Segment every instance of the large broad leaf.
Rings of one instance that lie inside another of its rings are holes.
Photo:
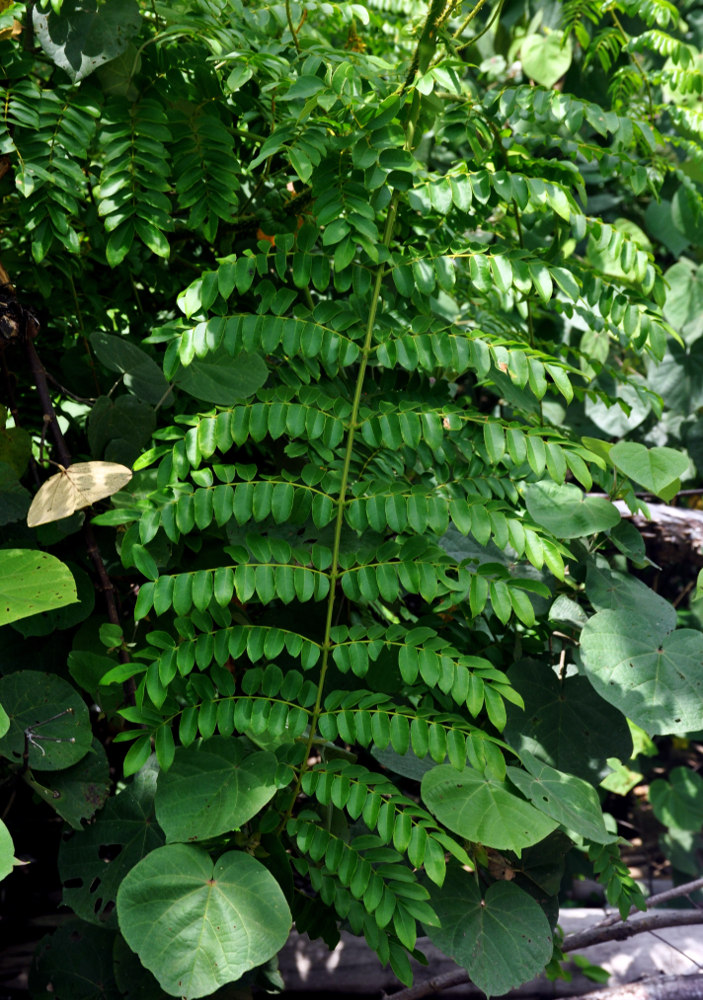
[[[427,773],[422,780],[421,790],[423,802],[434,815],[451,830],[468,840],[501,850],[511,850],[516,852],[543,839],[556,828],[558,824],[511,791],[505,782],[486,777],[469,767],[459,772],[450,765],[439,765]]]
[[[248,754],[246,741],[215,736],[200,747],[178,748],[171,768],[159,775],[155,800],[156,816],[166,835],[167,842],[204,840],[238,828],[249,820],[269,802],[277,790],[275,779],[277,759],[272,752],[262,751]]]
[[[667,827],[673,827],[694,832],[699,831],[703,825],[703,778],[697,773],[687,768],[679,767],[673,769],[667,781],[658,778],[650,784],[650,800],[656,818]]]
[[[12,870],[15,862],[14,853],[14,845],[10,834],[4,822],[0,819],[0,880],[4,879]]]
[[[644,445],[633,442],[622,441],[611,448],[609,456],[615,467],[649,491],[665,500],[671,499],[680,488],[680,477],[689,469],[690,461],[686,454],[671,448],[663,447],[648,448]]]
[[[635,577],[611,569],[603,558],[597,557],[595,561],[589,561],[586,578],[586,593],[595,610],[628,610],[647,617],[652,623],[668,631],[675,629],[677,618],[676,609],[667,601]]]
[[[0,460],[0,526],[12,523],[25,517],[31,503],[31,494],[19,481],[18,473],[9,463]]]
[[[242,353],[234,358],[223,347],[209,354],[205,359],[195,359],[186,367],[180,368],[173,381],[184,391],[198,400],[223,405],[229,405],[250,396],[265,384],[268,376],[268,369],[263,359],[257,354]]]
[[[108,801],[94,823],[65,837],[59,850],[59,873],[64,886],[63,902],[82,918],[92,923],[116,927],[115,903],[118,887],[125,876],[138,861],[151,851],[163,844],[164,837],[155,820],[153,804],[157,772],[153,759],[135,778],[130,786]]]
[[[664,312],[664,316],[684,340],[689,344],[703,335],[703,268],[688,260],[681,260],[666,271],[665,278],[668,285]]]
[[[525,37],[520,49],[520,58],[525,75],[545,87],[552,88],[568,70],[572,60],[572,45],[570,39],[564,40],[561,32],[554,32],[547,35],[539,34],[532,34]]]
[[[634,612],[603,610],[592,617],[584,628],[581,637],[581,652],[587,676],[596,691],[651,735],[683,733],[703,728],[703,633],[689,629],[678,629],[672,632],[648,618]]]
[[[76,587],[71,573],[63,563],[48,553],[21,549],[6,549],[0,551],[0,626],[45,611],[52,610],[77,601]]]
[[[523,751],[521,759],[527,771],[512,766],[507,768],[507,776],[518,789],[540,810],[567,829],[597,843],[609,843],[617,839],[606,830],[598,797],[593,786],[577,777],[555,769],[537,759],[528,752]]]
[[[533,898],[511,881],[499,881],[490,886],[483,899],[474,875],[459,868],[452,868],[442,887],[428,886],[431,894],[430,901],[441,922],[441,927],[427,926],[426,931],[434,945],[468,971],[472,982],[489,996],[501,996],[538,975],[552,956],[553,943],[550,925],[542,909]]]
[[[10,721],[9,717],[1,704],[0,706],[0,738],[4,736],[8,732],[10,725]]]
[[[73,1000],[121,1000],[121,995],[115,983],[112,964],[115,933],[87,924],[80,920],[71,920],[58,928],[53,934],[42,939],[36,949],[29,975],[30,995],[38,1000],[66,998]]]
[[[108,461],[115,462],[131,466],[142,450],[149,445],[156,421],[154,408],[133,395],[123,394],[113,400],[105,396],[98,397],[89,414],[87,427],[89,444],[93,455],[104,457]]]
[[[703,339],[699,339],[689,346],[681,346],[673,340],[669,342],[666,353],[661,362],[650,359],[647,366],[647,383],[650,389],[659,394],[668,408],[680,414],[691,414],[703,405]]]
[[[120,928],[127,942],[168,994],[189,999],[209,995],[223,984],[237,980],[245,972],[266,961],[280,950],[287,939],[292,920],[283,892],[275,879],[259,861],[244,852],[229,851],[214,863],[205,851],[192,845],[172,844],[154,851],[136,865],[123,881],[118,892],[117,905]]]
[[[64,69],[74,83],[93,73],[98,67],[121,54],[131,38],[139,29],[141,21],[139,7],[136,0],[104,0],[100,4],[95,0],[64,0],[60,16],[50,11],[42,12],[36,6],[33,11],[33,24],[37,39],[48,56],[56,65]]]
[[[91,750],[76,764],[64,770],[53,772],[47,772],[41,783],[29,771],[25,777],[28,783],[40,797],[58,813],[74,829],[82,830],[82,821],[89,819],[106,803],[110,786],[108,759],[102,745],[98,740],[94,738]]]
[[[76,764],[89,750],[93,739],[88,709],[79,693],[68,683],[58,676],[29,670],[19,670],[0,679],[0,701],[10,718],[10,729],[0,741],[0,754],[16,764],[22,763],[27,750],[29,769],[40,771],[60,770]]]
[[[608,772],[607,757],[629,760],[632,752],[632,738],[624,715],[598,695],[585,676],[571,675],[561,680],[549,664],[532,660],[523,660],[512,666],[508,673],[509,682],[524,699],[524,711],[511,704],[507,704],[507,722],[503,736],[521,755],[526,749],[561,770],[597,784]]]
[[[70,562],[65,564],[65,568],[69,571],[75,584],[77,600],[63,607],[43,611],[13,623],[13,628],[26,637],[50,635],[59,630],[68,629],[85,620],[92,614],[95,604],[96,588],[88,574],[76,565]]]
[[[173,398],[169,385],[158,365],[148,354],[125,338],[96,331],[90,335],[91,345],[100,360],[108,369],[123,374],[125,387],[139,399],[151,404],[171,405]]]
[[[560,485],[546,480],[526,487],[524,495],[527,508],[532,518],[559,538],[572,538],[595,534],[613,528],[620,520],[620,515],[616,507],[606,498],[588,497],[576,486],[572,484]]]

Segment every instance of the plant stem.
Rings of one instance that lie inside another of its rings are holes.
[[[288,805],[279,824],[279,832],[283,829],[291,814],[305,774],[313,745],[316,739],[318,722],[321,715],[325,681],[332,647],[331,632],[334,622],[337,583],[339,578],[339,564],[345,505],[361,400],[367,367],[373,344],[373,336],[386,266],[384,261],[377,266],[366,323],[365,334],[350,416],[337,505],[330,571],[330,587],[327,604],[320,674],[315,704],[310,720],[309,733],[304,755]],[[395,226],[400,197],[400,191],[395,188],[389,204],[381,243],[386,249],[390,246]],[[405,149],[412,149],[420,108],[419,95],[417,91],[413,95],[412,105],[405,128]]]

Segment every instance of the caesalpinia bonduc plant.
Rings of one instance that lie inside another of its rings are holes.
[[[58,69],[44,87],[16,48],[6,84],[4,151],[13,163],[26,239],[37,266],[65,270],[94,327],[89,344],[100,370],[125,379],[113,400],[103,394],[86,419],[92,458],[126,459],[98,430],[110,407],[142,407],[132,484],[94,524],[115,527],[122,564],[134,580],[136,629],[125,627],[121,661],[101,672],[100,690],[122,700],[127,786],[61,847],[64,900],[83,920],[111,927],[118,971],[132,950],[169,995],[200,998],[267,965],[294,926],[334,945],[342,926],[361,936],[406,984],[423,934],[463,965],[482,990],[500,995],[552,962],[561,872],[569,850],[589,860],[624,915],[642,896],[619,858],[618,837],[596,790],[610,759],[631,757],[630,720],[653,735],[701,728],[700,633],[676,628],[676,611],[628,572],[644,558],[639,537],[612,502],[616,495],[638,510],[633,485],[665,497],[689,466],[682,453],[610,438],[566,416],[585,401],[608,401],[615,385],[650,398],[637,373],[662,357],[673,331],[662,317],[666,288],[652,254],[632,232],[592,208],[594,190],[646,205],[665,184],[682,184],[697,212],[701,196],[680,166],[697,139],[698,119],[684,107],[663,109],[667,87],[696,77],[680,13],[667,2],[601,4],[556,3],[512,45],[518,68],[491,55],[512,21],[497,4],[441,0],[409,4],[184,2],[141,9],[122,0],[105,0],[97,17],[120,14],[132,37],[97,71],[73,64],[57,39],[77,8],[34,9],[35,37]],[[93,296],[109,264],[128,304],[104,312]],[[610,75],[598,101],[569,90],[573,73]],[[122,844],[106,873],[102,844]]]

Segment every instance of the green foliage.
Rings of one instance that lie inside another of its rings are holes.
[[[703,196],[699,141],[700,39],[667,0],[526,2],[503,5],[291,2],[51,3],[6,14],[25,19],[22,40],[1,28],[0,196],[9,222],[0,235],[0,259],[15,288],[0,299],[0,332],[8,365],[4,392],[0,437],[0,522],[3,581],[0,748],[10,780],[24,781],[73,828],[60,847],[59,868],[88,976],[100,975],[110,997],[142,989],[191,998],[273,982],[270,964],[293,926],[334,946],[343,925],[362,937],[405,983],[422,933],[462,964],[486,993],[502,993],[539,973],[551,959],[564,854],[580,851],[623,914],[642,903],[595,785],[632,756],[631,719],[655,738],[703,729],[700,627],[678,627],[676,607],[634,575],[648,565],[641,537],[620,511],[645,511],[637,487],[666,500],[703,467],[703,367],[697,315]],[[74,457],[130,464],[135,476],[107,505],[29,529],[23,517],[46,469],[46,453],[65,466]],[[82,995],[62,935],[39,949],[36,975],[70,1000]],[[671,788],[652,790],[656,810],[679,825],[684,781],[672,775]],[[125,782],[108,797],[106,747]],[[16,652],[17,632],[33,642],[32,671]],[[96,742],[82,691],[99,710]],[[107,599],[94,611],[90,571]],[[75,561],[75,592],[62,558]]]

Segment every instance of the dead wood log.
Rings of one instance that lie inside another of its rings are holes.
[[[581,1000],[703,1000],[703,973],[681,976],[659,976],[637,982],[601,989],[582,995]]]

